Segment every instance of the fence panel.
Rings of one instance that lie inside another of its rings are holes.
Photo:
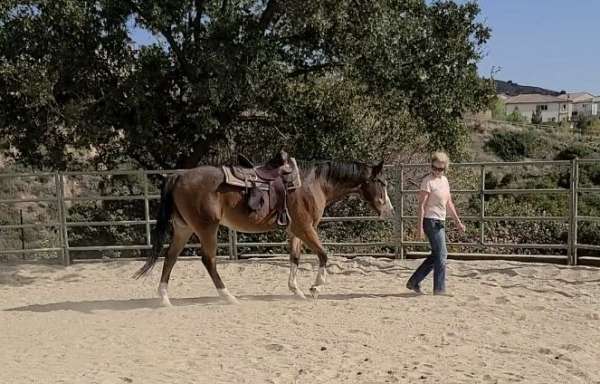
[[[450,257],[558,260],[574,265],[580,262],[600,262],[600,159],[594,160],[510,162],[478,162],[453,164],[448,176],[451,182],[454,200],[464,221],[470,223],[467,237],[458,237],[455,231],[449,231]],[[140,259],[143,251],[151,248],[152,227],[156,222],[151,218],[160,197],[156,181],[158,175],[164,176],[182,171],[134,170],[126,171],[13,174],[0,174],[0,205],[10,216],[0,220],[0,256],[53,254],[66,265],[74,261],[112,257]],[[355,201],[342,203],[344,216],[324,218],[321,232],[337,234],[334,239],[323,238],[324,245],[337,250],[333,253],[349,257],[364,255],[404,258],[421,256],[427,253],[427,242],[414,240],[416,196],[421,178],[428,173],[428,164],[401,164],[387,167],[390,197],[397,210],[391,221],[368,215],[365,206]],[[240,234],[232,230],[220,231],[218,247],[231,259],[285,254],[285,234],[281,231],[270,237]],[[359,239],[340,238],[338,234],[352,231],[328,231],[327,226],[343,226],[348,229],[357,226],[353,233],[362,234]],[[514,186],[510,176],[515,174],[510,168],[521,169],[525,186]],[[513,236],[506,229],[506,222],[521,232]],[[201,245],[193,241],[185,247],[190,253]],[[559,186],[548,185],[549,176],[557,178]],[[123,183],[107,187],[109,179]],[[93,193],[83,193],[85,184]],[[524,210],[532,214],[514,214]]]

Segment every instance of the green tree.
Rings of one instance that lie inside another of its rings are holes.
[[[531,122],[533,124],[541,124],[543,120],[542,115],[541,109],[540,108],[536,108],[535,112],[532,113]]]
[[[506,107],[504,102],[501,98],[497,97],[493,102],[492,107],[492,118],[498,120],[505,120],[507,116],[506,113]]]
[[[488,105],[494,92],[492,83],[478,78],[476,64],[491,31],[476,19],[480,10],[473,1],[460,5],[450,1],[396,0],[357,1],[353,0],[325,0],[311,3],[286,0],[95,0],[5,0],[0,7],[0,131],[15,150],[18,158],[30,165],[63,169],[80,167],[111,168],[128,161],[147,168],[187,167],[238,151],[257,155],[287,144],[289,151],[307,158],[382,156],[412,146],[416,137],[425,137],[430,147],[459,152],[468,135],[460,119],[464,111],[477,111]],[[130,23],[153,34],[157,42],[138,48],[128,35]]]

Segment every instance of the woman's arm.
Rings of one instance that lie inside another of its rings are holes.
[[[418,239],[420,240],[424,238],[423,219],[425,208],[425,206],[429,196],[429,192],[421,190],[419,191],[417,196],[418,200],[417,213],[417,231]]]
[[[450,197],[448,201],[447,207],[451,215],[455,221],[460,231],[464,233],[466,228],[465,227],[465,226],[461,221],[459,217],[452,199],[451,194]]]

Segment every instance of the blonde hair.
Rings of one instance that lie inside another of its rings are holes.
[[[432,154],[431,159],[431,163],[433,163],[437,161],[443,163],[448,167],[449,167],[450,163],[449,157],[448,157],[447,153],[446,153],[442,151],[437,151]]]

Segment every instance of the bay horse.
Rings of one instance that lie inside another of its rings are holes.
[[[271,212],[266,218],[260,219],[253,216],[245,201],[244,188],[226,184],[223,168],[211,166],[200,166],[169,177],[163,183],[152,251],[148,257],[146,263],[134,276],[138,278],[150,271],[161,254],[170,224],[172,228],[172,240],[166,254],[158,291],[163,305],[171,306],[167,290],[172,269],[180,253],[193,233],[197,235],[201,245],[201,259],[221,298],[232,304],[237,303],[237,299],[229,293],[217,271],[216,258],[218,227],[222,225],[237,231],[249,233],[269,232],[277,229],[276,212]],[[327,161],[300,168],[301,187],[288,191],[287,204],[290,219],[286,228],[290,258],[290,271],[288,286],[292,293],[301,299],[306,297],[297,284],[296,278],[302,242],[318,256],[319,267],[315,282],[309,290],[315,299],[326,282],[327,253],[318,236],[317,227],[327,206],[351,194],[357,194],[364,200],[382,217],[390,217],[393,213],[393,207],[387,192],[387,184],[383,172],[383,161],[375,165],[359,162],[337,162]]]

